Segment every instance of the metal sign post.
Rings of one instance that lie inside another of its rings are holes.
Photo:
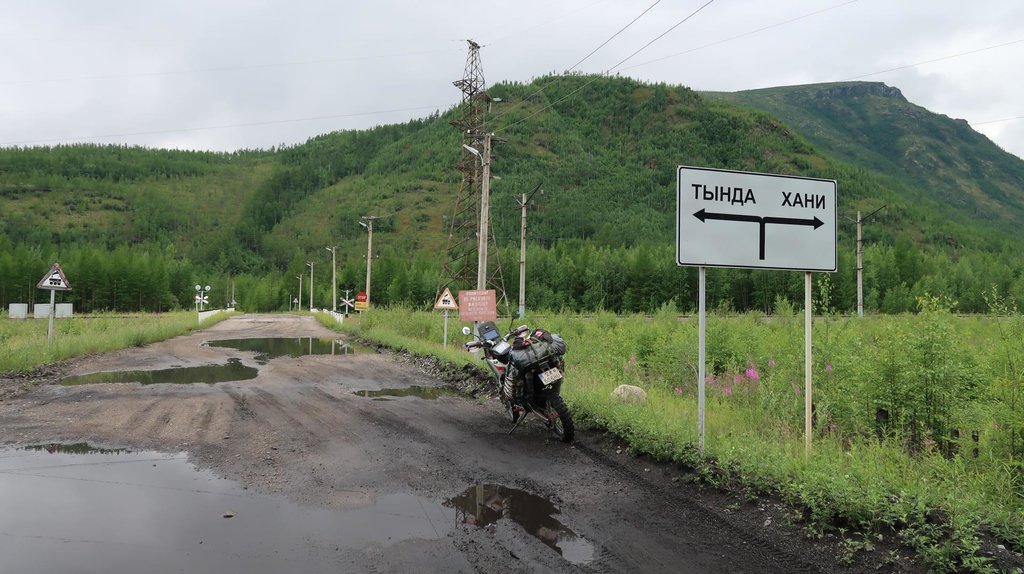
[[[56,262],[37,284],[37,288],[50,291],[50,299],[48,323],[47,341],[48,345],[52,339],[54,330],[55,308],[55,291],[71,291],[72,289],[62,269]]]
[[[699,277],[698,311],[699,315],[699,350],[698,373],[698,448],[702,453],[704,448],[705,420],[706,386],[706,268],[701,266],[698,273]]]
[[[837,183],[829,180],[680,166],[677,173],[677,265],[699,267],[698,448],[703,451],[705,434],[706,320],[705,295],[707,266],[805,271],[805,431],[806,451],[810,454],[812,431],[812,316],[811,281],[812,271],[835,272],[837,267],[836,242],[836,225]]]
[[[439,297],[434,306],[435,310],[444,310],[444,327],[443,344],[444,348],[447,348],[448,335],[448,326],[449,310],[458,310],[459,308],[449,288],[446,287]]]

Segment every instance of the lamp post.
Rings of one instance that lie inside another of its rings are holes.
[[[297,308],[300,312],[302,309],[301,301],[302,289],[302,282],[303,274],[301,273],[295,277],[299,280]]]
[[[325,248],[332,253],[332,311],[336,313],[337,301],[337,292],[336,269],[336,246],[330,246]]]
[[[368,243],[366,259],[367,263],[366,280],[365,284],[366,302],[368,306],[371,300],[371,283],[372,261],[372,247],[373,221],[379,217],[373,216],[362,216],[359,224],[368,230]]]
[[[313,302],[314,287],[313,278],[313,268],[315,262],[311,261],[306,263],[310,270],[310,286],[309,284],[310,294],[308,304],[310,311],[314,310],[312,306]]]
[[[463,144],[464,148],[480,160],[482,169],[480,215],[478,233],[478,257],[477,290],[486,290],[487,280],[488,240],[489,230],[489,190],[490,170],[491,134],[489,133],[484,135],[484,148],[483,153],[469,145]]]

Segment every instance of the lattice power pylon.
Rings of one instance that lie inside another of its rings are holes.
[[[481,144],[485,131],[485,117],[490,98],[485,89],[485,82],[479,53],[480,45],[468,39],[469,50],[463,78],[452,83],[463,92],[458,118],[451,122],[462,133],[462,146],[460,160],[454,166],[462,175],[460,187],[448,224],[447,246],[442,263],[437,294],[447,287],[454,291],[475,288],[478,267],[477,260],[478,229],[480,217],[480,203],[482,187]],[[495,257],[489,260],[488,267],[495,271],[488,273],[487,285],[495,287],[499,299],[506,299],[500,265]],[[467,146],[479,152],[474,153]]]

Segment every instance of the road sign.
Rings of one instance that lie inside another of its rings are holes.
[[[446,287],[438,299],[434,306],[434,310],[458,310],[459,307],[449,288]]]
[[[369,305],[367,294],[364,292],[359,292],[356,296],[356,301],[354,307],[356,311],[364,311],[368,309]]]
[[[55,263],[37,284],[37,288],[41,289],[57,291],[68,291],[72,290],[59,264]]]
[[[809,178],[680,166],[678,170],[677,205],[677,265],[708,266],[835,272],[837,268],[836,241],[836,219],[837,187],[835,181]]]
[[[209,302],[208,296],[196,295],[195,298],[195,302],[199,303],[208,304]]]
[[[492,321],[497,319],[496,308],[496,292],[493,290],[460,290],[458,296],[459,316],[460,321]]]

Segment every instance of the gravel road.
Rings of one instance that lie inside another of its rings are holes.
[[[700,486],[683,470],[635,457],[614,437],[581,429],[573,446],[552,440],[538,423],[525,424],[510,436],[499,403],[490,397],[453,394],[433,398],[360,396],[359,391],[445,386],[424,361],[385,352],[287,357],[258,362],[254,353],[203,345],[210,340],[259,338],[339,337],[307,316],[247,315],[229,319],[208,329],[159,343],[75,360],[43,371],[54,383],[59,377],[105,371],[143,370],[223,364],[231,357],[260,370],[254,380],[213,384],[163,384],[111,383],[75,386],[41,384],[11,395],[22,381],[0,378],[0,388],[10,392],[0,403],[0,445],[13,446],[57,442],[187,453],[194,463],[257,492],[281,494],[301,505],[339,510],[365,507],[384,495],[407,494],[451,507],[450,520],[436,539],[390,541],[385,535],[360,547],[338,549],[342,570],[361,572],[880,572],[919,569],[895,548],[858,556],[852,565],[837,564],[840,542],[831,536],[812,541],[787,520],[786,508],[771,501],[746,499]],[[566,383],[573,384],[570,364]]]

